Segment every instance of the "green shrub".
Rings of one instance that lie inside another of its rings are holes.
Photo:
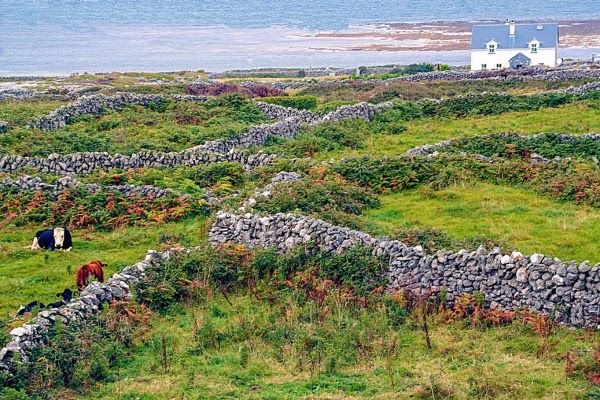
[[[269,103],[276,104],[281,106],[294,108],[304,110],[313,110],[317,108],[318,101],[316,96],[308,95],[297,95],[295,96],[289,96],[269,97],[261,99],[261,100]]]
[[[329,123],[321,124],[304,128],[302,132],[293,139],[289,140],[278,137],[269,137],[265,145],[271,153],[281,154],[288,157],[310,157],[319,152],[332,151],[343,148],[358,149],[364,148],[364,142],[367,137],[367,132],[363,129],[367,127],[366,121],[359,125],[354,121],[345,121],[340,123]]]
[[[323,181],[300,180],[287,185],[276,185],[270,198],[259,197],[255,206],[256,210],[271,214],[280,212],[284,213],[298,210],[304,213],[317,213],[331,211],[340,211],[345,213],[359,215],[366,207],[375,207],[379,205],[378,200],[364,188],[337,180],[327,179]]]

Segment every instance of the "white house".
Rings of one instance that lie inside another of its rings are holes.
[[[501,24],[473,25],[471,47],[471,70],[487,70],[505,68],[519,68],[537,65],[556,66],[558,58],[557,51],[559,40],[559,31],[558,24],[553,23],[527,24],[517,24],[513,21]]]

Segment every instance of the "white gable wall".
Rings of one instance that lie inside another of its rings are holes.
[[[483,64],[487,64],[485,69],[498,69],[497,64],[501,64],[503,68],[509,68],[510,66],[509,60],[519,53],[523,53],[527,57],[531,59],[531,66],[534,66],[542,64],[545,66],[549,66],[553,67],[557,65],[557,48],[539,48],[537,53],[531,53],[529,49],[502,49],[500,44],[493,54],[489,54],[488,49],[475,49],[471,50],[471,70],[481,70]]]

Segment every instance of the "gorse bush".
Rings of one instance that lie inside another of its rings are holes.
[[[597,92],[591,92],[585,95],[578,95],[562,93],[554,93],[527,95],[495,94],[477,95],[470,95],[437,101],[426,100],[410,101],[396,101],[393,108],[385,112],[395,114],[396,118],[405,121],[419,118],[432,117],[465,117],[483,115],[496,115],[508,112],[523,111],[533,111],[551,107],[556,107],[585,99],[593,99],[597,96]]]
[[[244,167],[240,164],[233,162],[222,162],[203,165],[181,167],[170,169],[166,174],[164,170],[153,168],[131,169],[125,172],[101,171],[86,178],[89,182],[111,185],[131,184],[136,185],[150,185],[162,188],[169,188],[174,190],[191,194],[203,193],[203,189],[220,190],[240,187],[246,180]]]
[[[346,159],[335,166],[332,170],[348,180],[379,193],[410,189],[426,185],[429,190],[438,190],[454,184],[470,180],[478,180],[491,183],[525,187],[543,195],[549,196],[558,200],[585,204],[595,207],[600,207],[600,168],[593,163],[567,160],[559,162],[533,164],[524,159],[499,159],[492,163],[469,156],[464,157],[455,155],[433,158],[423,157],[409,158],[405,157],[391,158],[371,158],[367,156]]]

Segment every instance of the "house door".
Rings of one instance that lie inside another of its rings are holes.
[[[509,60],[510,67],[513,69],[517,69],[521,68],[528,67],[531,65],[531,59],[526,56],[522,53],[518,53],[518,54]]]

